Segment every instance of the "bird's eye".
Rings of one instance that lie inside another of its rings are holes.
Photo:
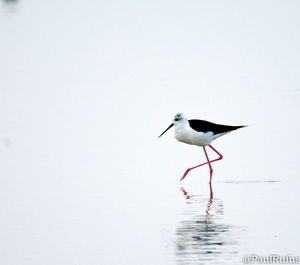
[[[179,119],[180,118],[175,118],[175,121],[178,121]]]

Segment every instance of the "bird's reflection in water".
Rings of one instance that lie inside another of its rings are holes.
[[[183,193],[185,197],[187,205],[188,204],[194,204],[199,210],[199,207],[206,207],[206,215],[215,215],[217,214],[222,215],[223,213],[223,204],[222,200],[215,198],[214,199],[212,186],[211,184],[209,185],[210,189],[210,194],[209,198],[201,196],[202,195],[189,195],[187,191],[183,188],[180,189]]]
[[[176,233],[176,249],[177,263],[186,265],[191,264],[234,264],[232,262],[237,253],[235,249],[237,243],[232,234],[232,226],[222,223],[223,207],[223,201],[214,197],[212,188],[210,185],[210,196],[205,198],[199,195],[190,195],[185,189],[181,188],[189,208],[184,213],[184,220],[182,220],[177,224]]]

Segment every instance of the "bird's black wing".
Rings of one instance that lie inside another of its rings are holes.
[[[210,122],[202,120],[190,119],[192,120],[189,120],[190,127],[196,131],[201,132],[208,132],[210,131],[214,133],[215,134],[224,133],[235,130],[246,126],[233,126],[217,124]]]

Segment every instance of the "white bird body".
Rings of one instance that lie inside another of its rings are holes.
[[[179,123],[175,123],[174,134],[175,139],[181,142],[192,145],[203,146],[209,145],[212,141],[221,136],[225,134],[225,133],[216,134],[216,136],[212,131],[204,132],[199,132],[191,128],[189,123],[188,120]]]

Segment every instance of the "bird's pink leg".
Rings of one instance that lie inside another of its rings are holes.
[[[209,161],[209,156],[208,158],[207,152],[205,146],[203,146],[203,148],[205,155],[207,159],[207,162],[209,166],[210,170],[210,179],[209,183],[211,183],[212,176],[213,172],[213,169],[211,165],[211,161]]]
[[[194,167],[190,168],[187,169],[184,174],[180,180],[180,181],[184,179],[189,172],[189,171],[204,165],[208,164],[209,162],[211,163],[222,159],[223,158],[222,154],[221,154],[214,148],[210,145],[209,146],[210,148],[220,156],[218,158],[211,161],[208,160],[208,162],[203,163]]]
[[[189,172],[190,171],[194,169],[207,164],[209,162],[204,162],[206,163],[203,163],[199,165],[195,166],[191,168],[188,168],[185,172],[181,179],[179,180],[181,181],[186,177]],[[212,162],[216,161],[214,160],[212,161],[210,162]]]
[[[223,158],[222,154],[219,153],[215,148],[210,145],[208,146],[219,155],[219,158],[215,160],[211,161],[212,162],[219,160],[221,160]]]

